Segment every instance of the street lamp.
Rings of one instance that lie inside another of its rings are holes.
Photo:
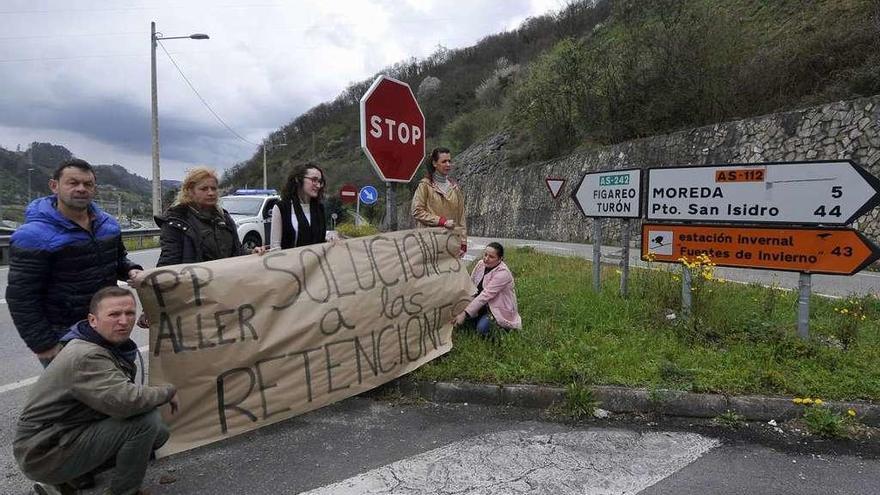
[[[267,148],[278,147],[283,147],[288,145],[285,143],[280,143],[276,144],[268,143],[267,145],[264,141],[263,148],[263,190],[268,189],[267,182]]]
[[[31,178],[31,172],[35,170],[34,168],[29,168],[27,169],[28,175],[28,204],[30,203],[32,199]]]
[[[157,81],[156,58],[156,48],[159,40],[180,39],[194,39],[198,40],[209,39],[207,34],[196,33],[188,36],[184,36],[166,37],[161,34],[156,32],[156,23],[151,21],[151,92],[152,102],[151,106],[152,128],[152,203],[153,215],[157,216],[161,214],[161,188],[159,158],[158,106],[157,99]]]

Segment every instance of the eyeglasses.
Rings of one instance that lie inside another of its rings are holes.
[[[324,186],[325,184],[325,180],[319,177],[315,177],[305,176],[304,179],[308,179],[308,180],[312,181],[313,184],[320,186]]]

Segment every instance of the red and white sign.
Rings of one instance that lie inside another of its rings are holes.
[[[360,100],[360,112],[361,146],[381,179],[387,182],[410,182],[425,156],[425,118],[409,85],[398,80],[383,75],[378,77]]]
[[[557,199],[566,182],[566,179],[560,178],[550,177],[546,177],[545,182],[551,195],[553,199]]]
[[[351,184],[344,184],[340,190],[340,198],[343,203],[355,203],[357,200],[358,189],[355,185]]]

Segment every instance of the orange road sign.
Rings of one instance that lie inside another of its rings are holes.
[[[642,259],[665,262],[678,262],[683,256],[689,260],[704,253],[718,266],[753,268],[823,274],[852,275],[880,258],[880,249],[860,233],[851,229],[745,227],[710,225],[644,224],[642,228]]]

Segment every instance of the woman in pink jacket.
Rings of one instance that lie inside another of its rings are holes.
[[[475,297],[464,311],[455,316],[453,321],[455,325],[462,325],[466,320],[475,323],[478,333],[485,337],[489,336],[491,324],[493,320],[501,327],[507,329],[520,329],[522,325],[517,305],[513,276],[503,260],[504,254],[504,247],[495,241],[486,246],[482,260],[477,263],[471,275],[472,280],[477,286],[478,291]]]

